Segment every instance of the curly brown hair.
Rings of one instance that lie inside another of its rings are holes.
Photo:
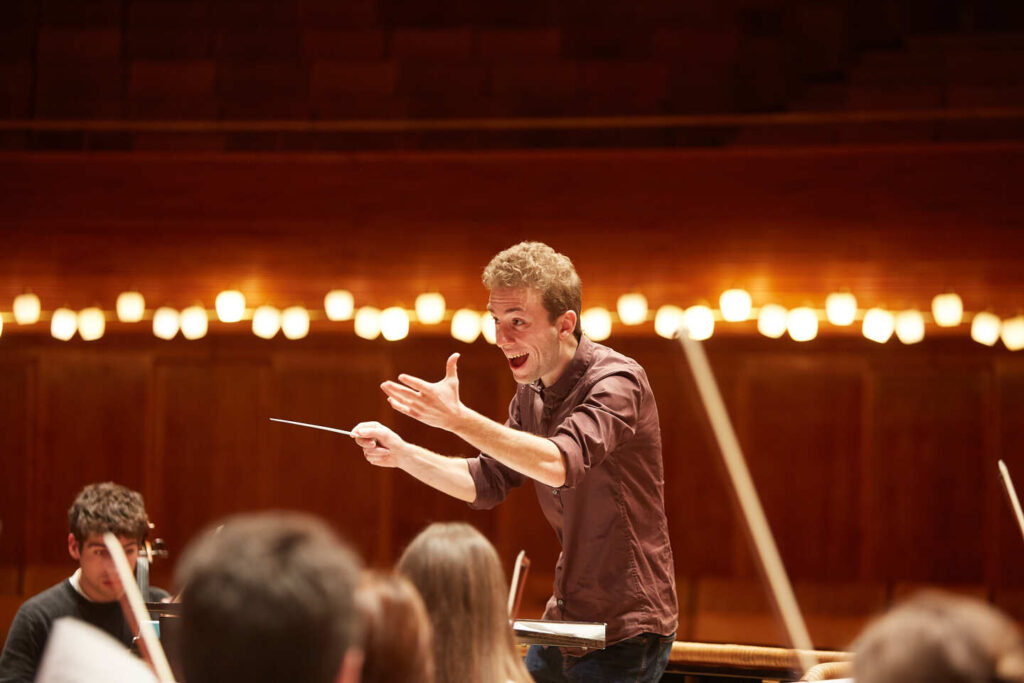
[[[91,535],[111,532],[117,536],[131,538],[140,543],[145,539],[148,533],[148,523],[143,498],[139,493],[113,482],[105,482],[87,485],[78,494],[68,511],[69,529],[80,545]]]
[[[576,313],[577,321],[574,333],[578,339],[581,333],[580,319],[582,300],[582,287],[581,280],[569,258],[542,242],[524,241],[501,252],[492,259],[483,271],[482,282],[489,291],[499,287],[530,288],[539,291],[551,322],[563,313],[570,310]]]

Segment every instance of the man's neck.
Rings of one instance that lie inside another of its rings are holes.
[[[574,357],[579,344],[579,342],[574,335],[569,335],[567,339],[560,342],[558,356],[559,361],[557,367],[551,372],[540,378],[543,386],[548,387],[552,386],[562,375]]]
[[[81,580],[82,571],[79,567],[69,579],[69,581],[76,592],[88,601],[91,602],[96,602],[82,589]]]

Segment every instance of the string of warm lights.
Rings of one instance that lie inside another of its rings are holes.
[[[718,322],[735,323],[755,320],[758,333],[775,340],[788,334],[793,341],[806,342],[815,339],[823,322],[839,327],[849,327],[859,321],[864,338],[884,344],[894,336],[905,345],[923,341],[928,324],[951,329],[970,322],[970,338],[981,344],[994,347],[1000,340],[1009,351],[1024,350],[1024,315],[1003,319],[991,312],[966,313],[960,296],[949,291],[933,297],[930,314],[916,309],[893,311],[878,307],[861,310],[853,293],[837,292],[827,295],[824,310],[805,306],[789,309],[770,302],[755,309],[750,293],[739,288],[721,293],[718,310],[699,304],[684,309],[670,304],[659,306],[652,318],[646,297],[637,291],[619,296],[615,313],[599,306],[582,311],[582,327],[589,337],[599,342],[611,336],[614,325],[635,326],[652,321],[655,334],[672,339],[684,324],[691,338],[702,340],[712,337]],[[218,293],[212,312],[199,304],[180,310],[164,306],[148,312],[142,292],[124,291],[117,297],[114,314],[120,323],[151,321],[154,336],[168,341],[179,334],[188,341],[205,337],[213,317],[226,324],[250,320],[253,334],[267,340],[281,334],[289,340],[303,339],[309,334],[311,318],[325,316],[328,321],[353,321],[354,333],[362,339],[397,341],[408,336],[412,319],[423,325],[437,325],[448,319],[453,338],[470,344],[482,335],[490,344],[495,342],[495,324],[489,313],[464,308],[448,313],[444,296],[437,292],[419,294],[412,312],[398,306],[381,310],[371,306],[356,307],[353,293],[338,288],[325,295],[323,314],[296,305],[281,310],[266,303],[250,310],[243,292],[229,289]],[[48,315],[52,337],[66,342],[77,334],[84,342],[103,338],[109,313],[96,306],[76,311],[61,306]],[[45,319],[39,297],[29,291],[14,298],[12,314],[0,313],[0,335],[5,319],[20,325],[33,325]]]

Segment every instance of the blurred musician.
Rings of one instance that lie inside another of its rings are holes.
[[[208,531],[188,547],[177,569],[177,582],[183,587],[180,634],[182,666],[187,683],[218,683],[229,680],[250,683],[359,683],[361,625],[353,596],[360,577],[360,561],[322,521],[306,515],[279,512],[241,515],[225,520],[219,532]]]
[[[530,676],[517,652],[507,613],[508,586],[497,553],[491,543],[478,531],[466,523],[432,523],[412,541],[397,563],[397,570],[409,579],[422,596],[434,628],[434,651],[438,683],[461,683],[468,680],[477,683],[529,683]]]
[[[125,619],[119,602],[123,589],[102,537],[105,532],[111,532],[120,540],[133,571],[148,530],[147,518],[142,495],[125,487],[109,482],[88,485],[79,493],[69,510],[68,553],[80,565],[72,576],[26,601],[17,612],[0,659],[0,683],[30,682],[34,679],[54,621],[61,617],[77,618],[105,631],[129,648],[134,635]],[[155,602],[168,597],[167,592],[150,586],[144,599]]]
[[[448,359],[445,377],[434,384],[406,375],[382,385],[391,407],[424,423],[454,433],[482,452],[471,459],[445,457],[407,442],[380,423],[361,423],[353,434],[371,464],[402,469],[436,489],[486,510],[500,503],[511,489],[532,479],[542,510],[562,543],[553,592],[545,612],[545,619],[606,622],[609,647],[578,659],[555,648],[531,647],[526,663],[537,681],[594,680],[658,681],[666,663],[678,620],[673,561],[664,509],[661,440],[656,405],[645,372],[636,362],[580,334],[581,282],[570,260],[542,243],[524,242],[497,254],[486,268],[482,278],[490,293],[488,308],[494,318],[498,345],[518,385],[504,426],[472,410],[460,401],[456,353]]]
[[[409,580],[400,574],[371,571],[364,574],[356,594],[356,603],[364,625],[363,652],[364,658],[361,674],[361,683],[389,683],[393,681],[404,681],[410,683],[435,683],[433,628],[421,595]]]
[[[854,675],[858,683],[1024,683],[1024,639],[1019,629],[1011,620],[991,606],[970,598],[935,592],[927,592],[908,600],[869,626],[855,644]]]

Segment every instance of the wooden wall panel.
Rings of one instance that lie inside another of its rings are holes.
[[[988,384],[987,369],[954,356],[923,358],[910,349],[899,349],[875,367],[876,378],[873,396],[874,429],[869,466],[872,486],[869,574],[871,578],[945,582],[982,582],[984,578],[984,535],[978,532],[986,517],[986,494],[991,495],[990,481],[995,463],[985,458],[985,394]]]
[[[408,339],[398,344],[393,355],[392,371],[381,379],[396,379],[399,374],[406,373],[428,381],[438,381],[444,376],[446,359],[456,350],[462,354],[459,363],[460,394],[465,402],[479,412],[496,419],[503,419],[507,414],[507,403],[502,409],[495,399],[496,373],[500,353],[489,345],[482,343],[469,347],[452,339],[435,338],[414,340]],[[467,504],[430,489],[403,473],[395,473],[395,500],[408,512],[397,516],[392,545],[393,557],[397,558],[411,539],[428,524],[435,521],[461,520],[472,524],[490,538],[496,538],[496,512],[474,512]],[[445,455],[467,457],[478,454],[473,447],[448,433],[422,424],[389,408],[385,423],[393,428],[405,439]],[[379,388],[375,388],[376,395],[382,395]]]
[[[275,475],[271,500],[274,507],[302,510],[330,520],[371,562],[386,563],[390,561],[390,537],[394,523],[393,472],[373,467],[366,463],[360,450],[349,437],[286,425],[271,424],[269,432],[271,447],[266,465]],[[377,385],[386,373],[382,356],[364,352],[350,353],[283,353],[274,357],[274,389],[271,416],[350,429],[358,422],[386,418],[384,402]]]
[[[0,521],[3,525],[0,535],[0,565],[9,565],[21,563],[25,557],[27,545],[25,521],[28,516],[28,487],[33,449],[32,437],[35,424],[35,406],[33,402],[36,366],[31,359],[0,359],[0,442]]]
[[[474,449],[450,435],[398,415],[384,403],[378,384],[403,372],[439,380],[448,354],[459,349],[461,393],[468,406],[502,420],[515,387],[498,351],[481,341],[468,346],[442,337],[414,338],[401,343],[367,342],[342,335],[318,335],[301,342],[258,340],[246,334],[170,343],[114,333],[98,343],[58,345],[50,339],[22,335],[0,347],[0,404],[4,533],[0,540],[0,564],[21,566],[64,562],[65,512],[75,491],[90,481],[113,479],[142,490],[172,557],[156,571],[165,586],[174,561],[197,531],[221,516],[243,510],[290,507],[325,517],[373,564],[390,565],[413,536],[432,521],[462,519],[478,527],[494,542],[507,565],[521,548],[534,560],[535,592],[543,592],[559,549],[528,485],[495,510],[478,513],[398,472],[371,467],[347,438],[269,423],[272,415],[345,427],[376,418],[406,438],[446,454],[471,455]],[[1001,455],[1022,480],[1019,427],[1024,399],[1024,365],[1012,354],[961,340],[931,339],[913,347],[880,347],[853,340],[820,340],[805,346],[767,340],[721,337],[707,344],[710,356],[783,556],[795,580],[819,583],[968,582],[999,590],[1024,586],[1019,568],[1024,546],[998,489],[993,462]],[[715,446],[677,344],[663,340],[625,337],[610,343],[647,367],[662,419],[666,480],[666,505],[679,577],[758,580]]]
[[[274,503],[273,492],[279,472],[271,466],[273,437],[272,425],[269,421],[271,368],[268,357],[242,358],[227,356],[202,359],[163,358],[155,367],[155,390],[158,408],[155,422],[156,470],[162,491],[159,502],[154,501],[151,517],[159,520],[164,537],[173,548],[180,550],[195,532],[226,514],[268,507]]]
[[[858,578],[862,534],[859,509],[860,489],[862,485],[860,427],[864,368],[841,357],[794,352],[790,354],[773,354],[744,359],[744,439],[751,473],[771,525],[779,539],[779,550],[793,579],[850,580]]]
[[[1024,496],[1024,431],[1021,427],[1024,423],[1024,359],[1012,358],[999,363],[997,367],[995,413],[996,417],[997,457],[1003,459],[1010,471],[1018,496]],[[990,539],[990,564],[989,580],[997,586],[1024,587],[1024,539],[1006,498],[998,489],[999,485],[990,480],[993,493],[988,497],[993,509],[988,527],[996,530]],[[986,473],[994,476],[990,468]]]
[[[144,465],[147,459],[148,359],[145,354],[109,349],[100,344],[89,348],[77,346],[54,353],[45,353],[40,362],[38,405],[39,414],[29,495],[27,559],[31,562],[60,562],[66,560],[67,510],[76,493],[87,483],[110,480],[144,491]]]

